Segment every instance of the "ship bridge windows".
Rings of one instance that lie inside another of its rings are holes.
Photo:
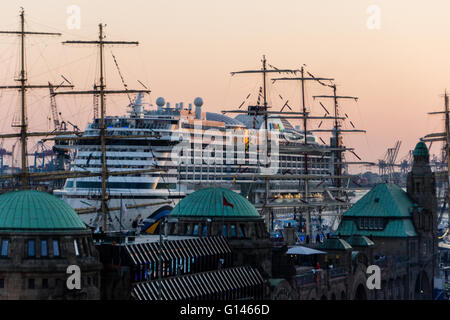
[[[65,188],[73,188],[74,186],[74,181],[68,180],[66,183]]]

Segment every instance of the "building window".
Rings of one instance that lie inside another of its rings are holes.
[[[359,229],[368,230],[383,230],[384,228],[384,222],[383,218],[363,217],[362,217],[358,219],[358,227]]]
[[[207,225],[203,225],[202,236],[207,236],[208,234]]]
[[[48,241],[46,240],[41,240],[41,257],[47,257],[48,255]]]
[[[0,288],[4,288],[4,279],[0,279]]]
[[[43,289],[47,289],[48,287],[48,279],[42,279],[42,287]]]
[[[28,279],[28,289],[35,289],[35,280],[33,279]]]
[[[228,225],[223,225],[222,233],[223,237],[228,237],[227,226]]]
[[[35,244],[35,240],[28,240],[28,257],[35,257],[36,252],[34,251],[36,251]]]
[[[7,257],[8,255],[9,240],[5,239],[3,239],[1,243],[1,253],[0,253],[2,257]]]
[[[75,238],[74,243],[75,255],[78,256],[80,256],[78,245],[78,243],[76,239]]]
[[[230,226],[231,233],[231,237],[235,237],[233,238],[237,237],[236,227],[237,226],[233,224],[233,225]]]
[[[87,239],[85,238],[82,239],[82,244],[85,255],[88,256],[90,255],[88,243],[87,245]]]
[[[241,238],[245,238],[246,237],[245,232],[245,225],[243,224],[241,224],[239,229],[239,233]]]
[[[53,255],[54,257],[58,257],[60,256],[59,241],[57,240],[53,240],[52,245],[53,243]]]

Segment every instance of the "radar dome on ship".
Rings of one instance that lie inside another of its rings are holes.
[[[156,100],[156,105],[159,107],[161,107],[165,105],[165,99],[162,97],[158,97]]]
[[[195,97],[194,104],[195,106],[200,107],[203,105],[203,99],[201,97],[197,97],[196,99]]]

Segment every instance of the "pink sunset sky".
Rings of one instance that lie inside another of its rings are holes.
[[[450,31],[450,2],[446,0],[425,1],[353,0],[323,0],[313,1],[291,0],[230,0],[226,1],[206,0],[138,0],[118,1],[50,0],[32,1],[5,1],[0,12],[0,30],[16,30],[19,26],[19,9],[24,6],[28,31],[62,32],[62,37],[30,37],[27,41],[27,62],[29,83],[62,82],[61,73],[80,89],[91,89],[98,67],[96,47],[60,45],[63,40],[94,40],[98,35],[98,23],[105,23],[107,39],[139,41],[139,47],[113,47],[106,50],[107,83],[110,88],[123,88],[111,54],[115,55],[129,88],[142,89],[138,79],[153,91],[145,100],[152,105],[157,97],[162,96],[173,105],[178,102],[191,103],[197,95],[203,97],[205,109],[214,112],[236,108],[250,92],[255,96],[261,83],[260,77],[252,75],[230,77],[230,71],[260,68],[261,55],[266,55],[268,63],[279,68],[299,69],[304,63],[314,75],[334,78],[338,86],[338,94],[360,97],[358,102],[346,101],[341,103],[342,113],[346,113],[357,128],[367,130],[367,134],[347,134],[344,139],[346,145],[354,148],[362,160],[377,162],[398,139],[402,141],[398,159],[403,158],[424,134],[443,131],[442,116],[431,116],[426,114],[443,108],[442,94],[450,85],[449,37]],[[83,128],[92,117],[92,97],[57,97],[58,108],[63,118]],[[18,72],[18,39],[14,36],[0,36],[0,82],[11,85]],[[49,95],[47,90],[35,90],[29,97],[29,120],[31,130],[51,129]],[[270,103],[278,110],[287,98],[294,111],[300,111],[300,88],[296,82],[269,84]],[[0,119],[0,132],[11,132],[11,122],[19,107],[18,92],[5,91],[0,94],[0,103],[3,115]],[[320,85],[308,83],[307,88],[307,105],[314,115],[323,115],[323,109],[311,96],[333,93]],[[107,97],[107,115],[121,115],[126,111],[127,97]],[[72,4],[80,8],[80,28],[69,28],[67,22],[71,15],[67,10]],[[379,8],[379,29],[368,28],[374,11],[367,12],[370,5]],[[442,143],[434,142],[431,152],[439,154]],[[332,101],[323,101],[324,105],[331,111]],[[367,171],[364,166],[355,171]],[[356,160],[350,154],[348,160]],[[352,128],[347,121],[346,128]]]

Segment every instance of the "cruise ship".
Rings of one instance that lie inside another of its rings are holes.
[[[269,116],[267,123],[269,130],[265,130],[264,117],[251,112],[251,105],[248,113],[239,114],[234,119],[223,114],[203,111],[203,99],[197,98],[190,104],[178,103],[173,107],[161,97],[156,100],[156,108],[144,103],[140,93],[130,105],[126,116],[105,116],[107,142],[106,147],[106,160],[108,172],[138,170],[140,173],[121,176],[109,175],[107,184],[108,194],[108,208],[116,208],[110,211],[108,224],[114,230],[131,228],[134,221],[140,221],[143,232],[154,233],[160,218],[168,214],[178,201],[190,193],[204,187],[221,186],[241,193],[259,208],[268,203],[302,202],[304,183],[297,178],[288,179],[290,175],[300,175],[305,173],[304,154],[291,151],[297,146],[305,146],[305,136],[301,130],[282,117]],[[96,209],[100,208],[101,177],[68,178],[62,188],[53,193],[63,199],[79,212],[82,220],[94,229],[103,217]],[[316,136],[307,135],[308,157],[308,174],[315,176],[308,181],[311,201],[320,201],[325,194],[324,187],[333,183],[328,178],[333,170],[333,154],[329,146],[319,142]],[[101,173],[100,118],[88,124],[83,134],[84,138],[70,145],[77,150],[70,169],[74,171],[84,170],[95,173]],[[280,214],[289,214],[295,207],[281,207],[274,212]],[[62,137],[55,144],[63,144],[66,138]],[[146,169],[155,169],[155,171],[142,173]],[[311,186],[320,186],[316,190]]]

